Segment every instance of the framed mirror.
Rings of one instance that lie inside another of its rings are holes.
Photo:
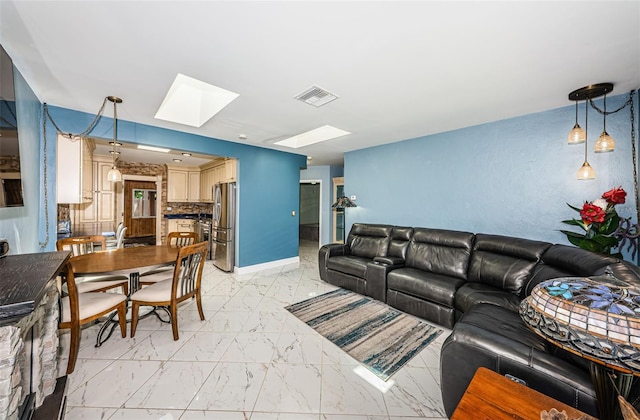
[[[0,44],[0,207],[14,207],[23,206],[23,194],[21,178],[20,157],[18,137],[18,130],[12,60]]]

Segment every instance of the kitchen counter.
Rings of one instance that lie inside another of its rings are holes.
[[[182,214],[164,214],[163,218],[170,219],[191,219],[195,220],[204,219],[212,219],[212,215],[211,214],[199,213],[201,214],[195,213],[184,213]]]

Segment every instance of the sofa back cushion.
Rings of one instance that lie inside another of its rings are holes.
[[[407,251],[406,266],[426,271],[462,279],[466,279],[474,234],[466,232],[421,228],[415,228],[412,239]]]
[[[537,263],[546,249],[550,247],[551,243],[496,235],[476,234],[468,275],[468,281],[483,283],[520,295],[525,287]]]
[[[353,224],[347,240],[347,245],[349,246],[351,255],[372,259],[377,256],[385,257],[387,255],[392,226],[386,225],[358,224]]]
[[[527,284],[522,293],[522,297],[528,296],[536,285],[543,281],[556,278],[565,277],[572,277],[576,276],[585,277],[604,274],[607,267],[612,267],[614,271],[619,271],[619,274],[614,272],[614,275],[624,277],[636,277],[631,274],[627,276],[623,273],[624,267],[617,268],[619,262],[617,259],[601,255],[571,246],[555,244],[547,249],[543,254],[540,261],[536,266]]]
[[[392,229],[390,241],[388,251],[388,257],[400,258],[406,260],[407,249],[412,238],[413,233],[414,229],[410,227],[399,227],[397,226]]]

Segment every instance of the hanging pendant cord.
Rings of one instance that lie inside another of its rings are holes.
[[[39,243],[41,250],[45,250],[49,242],[50,238],[49,229],[50,225],[49,220],[49,197],[48,190],[47,151],[47,120],[49,120],[55,128],[57,133],[69,138],[70,139],[77,137],[81,139],[88,134],[94,129],[103,113],[108,98],[105,98],[97,114],[86,130],[78,134],[74,134],[70,132],[64,132],[53,119],[49,112],[47,103],[43,103],[42,125],[43,123],[43,178],[44,200],[45,234],[45,240]]]

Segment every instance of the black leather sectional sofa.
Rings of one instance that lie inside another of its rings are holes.
[[[320,277],[325,281],[384,302],[403,311],[453,330],[443,345],[441,353],[441,388],[446,414],[451,416],[478,367],[482,366],[520,379],[532,388],[597,417],[595,396],[587,365],[583,360],[559,349],[530,331],[520,319],[518,312],[520,301],[528,295],[536,284],[552,278],[572,276],[592,276],[610,273],[627,282],[640,285],[640,270],[637,266],[615,259],[568,246],[512,237],[446,230],[366,224],[354,224],[345,243],[324,245],[319,252]]]

